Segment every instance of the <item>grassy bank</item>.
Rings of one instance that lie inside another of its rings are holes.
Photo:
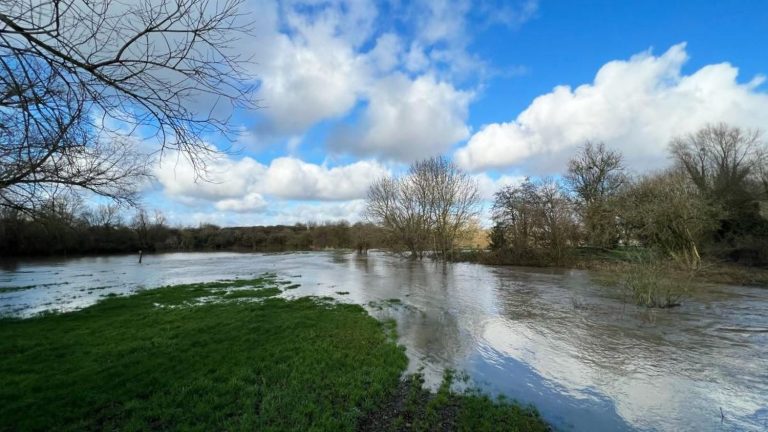
[[[633,269],[640,262],[653,261],[653,255],[650,250],[639,248],[622,248],[611,250],[596,248],[578,248],[569,251],[557,260],[553,260],[545,254],[528,253],[520,254],[499,253],[491,251],[476,250],[463,252],[456,255],[455,261],[473,262],[489,265],[502,265],[542,267],[574,268],[594,271],[609,274],[623,274]],[[688,278],[691,282],[720,283],[725,284],[768,287],[768,268],[750,267],[727,262],[705,260],[699,270],[692,272],[675,268],[674,263],[668,258],[660,259],[667,267],[667,273],[674,278]]]
[[[495,402],[479,395],[457,395],[445,390],[437,395],[410,398],[408,415],[400,423],[372,421],[379,418],[390,418],[391,407],[407,396],[403,391],[402,373],[407,365],[406,355],[394,341],[394,324],[376,321],[359,306],[333,303],[313,298],[289,300],[273,297],[285,288],[272,275],[260,279],[165,287],[126,297],[110,298],[78,312],[0,322],[0,430],[434,430],[427,417],[436,411],[434,399],[449,398],[453,423],[440,429],[455,430],[544,430],[548,427],[533,412],[511,404]],[[490,414],[506,419],[506,424],[488,421]]]

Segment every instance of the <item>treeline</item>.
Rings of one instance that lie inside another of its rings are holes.
[[[669,153],[674,165],[663,171],[633,177],[625,168],[622,155],[601,144],[587,143],[569,163],[567,172],[559,180],[527,178],[521,185],[503,187],[495,196],[490,237],[493,253],[487,259],[500,263],[536,265],[565,264],[579,257],[585,250],[610,251],[634,249],[653,252],[689,269],[700,268],[702,257],[757,266],[768,266],[768,152],[760,133],[719,124],[707,126],[697,132],[674,140],[670,143]]]
[[[141,209],[128,221],[124,221],[117,206],[107,205],[92,209],[84,208],[75,199],[68,201],[60,199],[48,204],[44,210],[32,218],[23,213],[6,209],[0,215],[0,256],[32,256],[119,253],[187,251],[271,251],[312,250],[330,248],[350,248],[364,252],[370,248],[389,247],[381,229],[371,224],[360,223],[350,224],[346,221],[273,226],[231,227],[222,228],[209,224],[185,228],[168,226],[162,214],[158,212],[151,215]]]

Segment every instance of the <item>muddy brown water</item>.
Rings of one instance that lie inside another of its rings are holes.
[[[562,430],[597,431],[644,430],[675,431],[768,430],[768,289],[717,285],[700,285],[678,309],[650,310],[626,303],[620,291],[596,284],[589,272],[411,261],[375,251],[366,256],[338,251],[278,254],[196,253],[145,255],[141,265],[135,255],[64,259],[8,261],[0,263],[0,314],[25,317],[47,310],[71,311],[87,306],[109,293],[126,294],[163,285],[251,277],[269,271],[301,284],[301,288],[285,291],[284,296],[322,295],[363,305],[378,318],[394,318],[398,324],[399,342],[406,347],[411,371],[422,370],[429,385],[437,385],[446,367],[466,372],[469,384],[485,391],[535,405],[546,419]]]

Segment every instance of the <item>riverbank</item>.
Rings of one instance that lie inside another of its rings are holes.
[[[456,394],[444,385],[436,395],[425,391],[417,377],[401,378],[408,362],[402,348],[396,345],[394,323],[376,321],[359,306],[337,303],[327,298],[307,297],[291,300],[275,297],[292,284],[269,275],[257,279],[173,286],[143,291],[132,296],[108,298],[91,307],[72,313],[44,315],[32,319],[0,319],[0,430],[335,430],[548,430],[548,426],[533,411],[508,402],[495,401],[478,394]]]
[[[619,278],[642,262],[650,260],[649,251],[635,248],[608,250],[594,248],[580,248],[569,252],[561,261],[555,262],[530,254],[522,257],[515,257],[484,250],[475,250],[460,252],[453,259],[457,262],[469,262],[488,265],[507,266],[544,267],[588,270],[601,274],[600,279],[609,282],[616,282]],[[704,260],[700,269],[693,272],[680,270],[666,260],[668,274],[673,278],[688,279],[692,282],[764,287],[768,287],[768,268],[746,266],[725,262]]]

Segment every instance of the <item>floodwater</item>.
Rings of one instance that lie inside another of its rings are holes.
[[[712,285],[700,286],[678,309],[650,310],[625,303],[620,292],[594,283],[588,272],[410,261],[379,252],[358,256],[348,251],[278,254],[186,253],[145,256],[141,265],[134,255],[0,263],[0,315],[28,316],[46,310],[70,311],[90,305],[108,293],[123,294],[168,284],[252,277],[268,270],[302,285],[299,289],[287,291],[286,296],[321,295],[362,304],[377,317],[397,319],[400,344],[405,345],[412,371],[422,369],[429,384],[436,385],[446,367],[466,372],[471,385],[536,406],[546,419],[562,430],[599,431],[643,430],[692,431],[768,430],[768,289]]]

